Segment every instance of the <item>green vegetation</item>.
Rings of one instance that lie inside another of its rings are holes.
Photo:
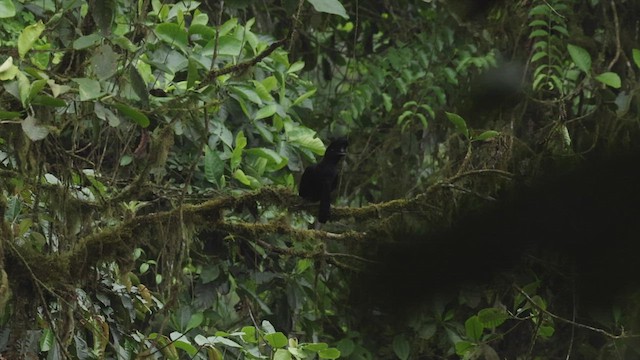
[[[602,315],[571,316],[563,290],[532,269],[524,270],[511,284],[489,283],[423,304],[406,319],[388,312],[382,315],[354,305],[354,286],[370,261],[366,251],[402,232],[425,233],[450,225],[467,210],[481,208],[517,178],[535,178],[554,166],[569,166],[590,153],[627,149],[638,139],[640,51],[636,19],[640,6],[634,2],[557,0],[488,2],[399,0],[390,2],[341,0],[249,1],[0,0],[0,353],[4,358],[91,359],[349,359],[488,358],[553,359],[574,353],[585,358],[624,358],[626,353],[638,357],[637,298]],[[304,168],[323,154],[329,137],[349,136],[350,144],[331,224],[313,230],[315,208],[296,196],[296,180]]]

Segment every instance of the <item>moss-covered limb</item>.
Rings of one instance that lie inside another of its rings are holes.
[[[332,216],[335,218],[347,218],[351,217],[357,220],[369,220],[383,217],[383,214],[395,213],[403,211],[424,211],[425,208],[430,208],[435,211],[440,211],[440,203],[437,199],[433,200],[430,198],[438,191],[454,188],[458,190],[476,195],[482,198],[488,198],[486,195],[474,193],[470,190],[465,189],[455,185],[456,183],[469,178],[485,176],[492,176],[510,179],[514,176],[510,173],[505,171],[494,169],[481,169],[477,170],[472,170],[458,174],[450,178],[438,182],[430,186],[426,191],[408,199],[396,199],[385,202],[363,206],[359,208],[341,207],[337,207],[332,210]]]
[[[249,223],[243,222],[233,223],[223,221],[215,225],[217,228],[229,233],[243,236],[251,239],[260,238],[264,235],[277,234],[290,236],[295,240],[311,239],[332,240],[340,240],[344,241],[348,240],[357,241],[361,241],[365,239],[366,233],[351,231],[339,234],[318,230],[293,228],[284,221],[278,221],[266,223]]]

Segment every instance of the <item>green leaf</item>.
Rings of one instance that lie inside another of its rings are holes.
[[[292,104],[292,106],[294,106],[298,105],[315,94],[317,90],[318,89],[313,89],[309,91],[308,91],[296,98]]]
[[[19,98],[24,108],[28,105],[29,96],[31,88],[29,80],[25,74],[21,72],[17,72],[17,81]]]
[[[97,44],[101,41],[102,37],[102,36],[96,33],[95,33],[88,35],[79,37],[75,40],[74,41],[72,45],[73,49],[78,50],[84,49],[93,46]]]
[[[457,355],[463,356],[469,352],[474,348],[477,346],[473,343],[468,341],[459,341],[455,343],[455,350]]]
[[[147,89],[147,86],[144,80],[135,66],[130,66],[128,71],[129,75],[129,80],[132,88],[135,94],[139,97],[142,102],[144,106],[148,106],[149,100],[149,93]]]
[[[16,9],[14,4],[12,0],[0,0],[0,18],[10,18],[16,15]]]
[[[265,340],[271,347],[276,348],[282,348],[288,345],[288,338],[281,332],[277,332],[273,333],[264,335]]]
[[[39,346],[41,352],[47,352],[51,350],[55,341],[55,336],[53,330],[50,328],[45,328],[42,335],[40,339]]]
[[[304,349],[310,351],[314,352],[318,352],[323,350],[328,349],[328,345],[325,343],[308,343],[310,344],[305,344],[303,345]]]
[[[188,35],[186,31],[179,25],[175,23],[161,23],[156,26],[155,32],[159,39],[172,46],[179,48],[184,53],[188,53]]]
[[[277,108],[276,105],[271,104],[259,109],[256,113],[255,116],[254,120],[258,120],[266,118],[273,116],[276,112]]]
[[[47,137],[49,133],[49,129],[45,126],[39,125],[36,118],[31,116],[27,116],[21,123],[22,128],[24,132],[30,140],[35,141],[42,140]]]
[[[10,119],[8,120],[14,119],[20,117],[21,113],[19,112],[4,111],[0,111],[0,119]]]
[[[233,176],[234,178],[244,185],[249,186],[251,183],[250,179],[246,176],[246,175],[241,169],[237,169],[234,173]]]
[[[54,98],[47,95],[37,95],[32,99],[31,104],[36,105],[48,106],[53,107],[66,107],[67,103],[63,100],[58,98]]]
[[[139,125],[144,128],[149,127],[150,121],[147,116],[138,110],[125,104],[116,103],[111,105],[120,111],[119,112],[128,117],[132,120]]]
[[[257,343],[258,339],[256,335],[256,328],[253,326],[246,326],[241,329],[241,332],[245,333],[242,336],[243,341],[247,343]]]
[[[112,27],[115,18],[116,12],[116,0],[98,0],[96,1],[89,1],[90,11],[92,18],[93,16],[94,21],[104,36],[110,36]]]
[[[325,349],[318,352],[318,355],[320,359],[338,359],[340,356],[340,351],[336,348],[327,348],[329,349]]]
[[[589,53],[583,48],[572,44],[567,44],[567,48],[571,57],[573,61],[579,69],[586,73],[590,73],[591,67],[591,57]]]
[[[23,30],[19,36],[18,41],[18,51],[20,58],[24,58],[27,52],[32,48],[36,41],[40,36],[45,29],[45,26],[42,21],[39,21],[35,24],[29,25]]]
[[[386,93],[382,93],[383,103],[383,105],[386,111],[389,112],[392,110],[392,100],[391,96]]]
[[[489,130],[482,133],[473,139],[473,140],[477,141],[481,141],[490,139],[500,135],[500,132],[493,130]]]
[[[284,167],[288,163],[288,159],[281,156],[273,150],[266,148],[259,147],[261,148],[253,148],[246,150],[247,153],[258,157],[265,158],[268,162],[269,171],[276,171]]]
[[[299,71],[303,69],[305,64],[303,61],[298,61],[292,64],[291,65],[287,71],[287,73],[294,73]]]
[[[337,0],[306,0],[313,6],[316,11],[321,12],[338,15],[346,19],[350,19],[349,18],[343,5]]]
[[[79,85],[79,92],[81,101],[85,101],[95,99],[102,95],[100,84],[97,80],[93,79],[85,78],[74,78],[73,81]]]
[[[290,352],[284,349],[277,349],[273,357],[273,360],[291,360],[292,358],[292,356]]]
[[[410,352],[410,346],[409,342],[404,335],[398,335],[394,337],[392,345],[393,350],[396,355],[400,360],[405,360],[409,358]]]
[[[595,77],[596,80],[601,82],[611,87],[616,89],[621,87],[621,80],[618,74],[613,72],[605,72]]]
[[[0,81],[12,80],[17,74],[19,70],[17,66],[13,65],[13,57],[9,56],[1,66],[0,64]]]
[[[205,146],[204,167],[205,171],[204,172],[206,180],[214,184],[218,185],[219,188],[221,184],[220,180],[224,173],[224,169],[225,163],[220,157],[217,151],[213,150],[208,146]]]
[[[342,356],[347,357],[348,357],[354,352],[355,348],[355,344],[353,340],[348,338],[346,338],[339,340],[336,347],[337,347],[341,353]]]
[[[466,336],[470,339],[476,342],[480,340],[484,328],[478,316],[474,315],[465,321],[465,326]]]
[[[466,123],[464,119],[460,116],[456,114],[452,113],[446,112],[446,115],[449,120],[453,123],[456,128],[456,130],[467,138],[469,138],[469,131]]]
[[[297,126],[290,129],[286,129],[286,133],[288,137],[290,143],[295,145],[301,148],[309,150],[319,155],[323,155],[325,150],[324,145],[320,139],[315,137],[315,131],[305,127],[301,126]]]
[[[481,309],[478,313],[478,318],[480,322],[484,328],[495,328],[499,326],[505,322],[509,317],[508,313],[504,309],[498,308],[487,308]]]
[[[189,330],[194,329],[200,326],[204,320],[204,316],[202,312],[199,312],[192,314],[187,325],[187,329]]]
[[[103,44],[95,49],[93,55],[90,60],[93,71],[96,75],[99,80],[103,80],[108,78],[115,74],[118,68],[119,55],[114,52],[112,48],[109,44]],[[132,66],[129,68],[134,70],[136,69]]]
[[[541,336],[545,338],[547,338],[552,337],[555,332],[555,331],[554,327],[546,325],[543,325],[538,328],[538,334]]]
[[[640,67],[640,49],[633,49],[632,51],[632,55],[634,62],[639,69]]]

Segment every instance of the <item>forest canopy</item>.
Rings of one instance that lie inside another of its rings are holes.
[[[640,199],[637,144],[640,116],[640,18],[640,3],[620,0],[449,1],[437,0],[360,1],[346,0],[219,1],[111,0],[0,0],[0,349],[2,359],[419,359],[473,359],[640,358],[639,295],[635,206]],[[328,222],[318,224],[318,204],[298,197],[298,182],[306,166],[320,162],[331,140],[348,139],[346,155],[342,154]]]

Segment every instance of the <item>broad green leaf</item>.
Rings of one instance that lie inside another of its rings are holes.
[[[201,45],[203,45],[210,41],[210,40],[215,38],[216,34],[216,30],[215,29],[204,24],[194,24],[192,23],[190,27],[188,33],[192,40],[197,41],[201,40],[205,43]]]
[[[273,333],[264,335],[265,340],[271,347],[276,348],[282,348],[288,345],[288,338],[281,332],[277,332]]]
[[[469,131],[466,123],[464,119],[460,116],[456,114],[452,113],[446,112],[446,115],[449,120],[453,123],[456,128],[456,130],[467,138],[469,138]]]
[[[262,80],[262,82],[261,82],[266,91],[270,92],[276,89],[278,84],[277,79],[272,75]]]
[[[199,312],[192,314],[187,325],[187,329],[189,330],[194,329],[200,326],[204,320],[204,316],[202,312]]]
[[[552,337],[555,332],[555,331],[554,327],[546,325],[543,325],[538,328],[538,334],[541,336],[545,338],[547,338]]]
[[[233,175],[234,178],[244,185],[250,186],[251,182],[244,172],[240,169],[236,169]]]
[[[32,48],[36,41],[40,36],[45,29],[45,26],[42,21],[39,21],[35,24],[30,25],[23,29],[18,39],[18,51],[20,58],[24,58],[27,52]]]
[[[349,18],[343,5],[337,0],[307,0],[313,6],[316,11],[321,12],[338,15],[346,19]]]
[[[292,359],[292,355],[288,350],[282,349],[277,349],[274,355],[273,356],[273,360],[290,360]]]
[[[116,103],[111,105],[120,111],[120,113],[128,117],[136,123],[142,127],[145,128],[150,125],[150,121],[147,116],[138,110],[125,104]]]
[[[44,328],[43,333],[40,338],[39,346],[39,350],[42,352],[47,352],[51,350],[55,341],[55,335],[52,329],[50,328]]]
[[[174,332],[170,334],[170,336],[174,342],[175,348],[178,349],[182,350],[188,353],[190,357],[196,357],[194,356],[198,353],[198,349],[187,341],[185,339],[181,333],[179,332]],[[173,338],[177,336],[180,336],[180,338]]]
[[[70,86],[66,85],[60,85],[55,82],[55,80],[51,79],[47,81],[47,83],[51,90],[53,97],[57,97],[62,94],[67,93],[71,88]]]
[[[213,150],[208,146],[205,146],[204,169],[205,177],[209,182],[220,186],[220,180],[224,173],[224,169],[225,163],[220,157],[217,151]]]
[[[287,73],[294,73],[299,71],[303,69],[305,64],[303,61],[298,61],[292,64],[291,65],[287,71]]]
[[[137,68],[133,66],[130,66],[128,71],[129,75],[129,81],[134,92],[140,99],[143,105],[147,108],[149,101],[149,93],[147,89],[147,86],[145,82]]]
[[[286,349],[297,359],[302,359],[307,358],[307,356],[305,352],[299,348],[290,346]]]
[[[255,90],[262,100],[267,101],[272,101],[274,100],[270,93],[269,92],[260,81],[252,80],[253,85],[254,83]]]
[[[338,359],[341,355],[339,350],[336,348],[330,348],[318,351],[318,355],[320,359]]]
[[[500,135],[499,131],[489,130],[482,133],[473,139],[474,140],[478,141],[487,140],[495,137]]]
[[[233,92],[246,99],[258,105],[262,105],[263,104],[262,100],[255,90],[244,86],[231,86],[229,89]]]
[[[104,36],[110,36],[112,27],[116,14],[116,9],[117,5],[116,0],[100,0],[98,1],[90,1],[89,3],[91,16],[92,16],[96,24]]]
[[[397,357],[401,360],[405,360],[409,358],[410,352],[411,350],[409,342],[404,335],[398,335],[394,337],[392,344],[393,350]]]
[[[301,103],[312,96],[316,93],[317,89],[313,89],[309,91],[308,91],[296,98],[292,104],[292,106],[295,106]]]
[[[119,117],[113,113],[110,109],[104,107],[99,101],[94,104],[94,112],[98,118],[102,120],[107,121],[110,126],[115,127],[119,126],[121,121]]]
[[[243,44],[241,40],[229,35],[225,36],[221,36],[218,41],[218,46],[217,51],[218,55],[225,56],[239,56],[241,52]],[[215,39],[212,39],[209,44],[205,47],[208,48],[215,45]]]
[[[118,69],[118,65],[119,55],[115,53],[109,44],[103,44],[95,49],[90,61],[93,71],[99,80],[103,80],[108,78],[115,74]],[[129,69],[135,69],[132,65]]]
[[[462,356],[466,354],[476,347],[476,344],[472,343],[468,341],[459,341],[455,343],[455,348],[456,354]]]
[[[640,49],[633,49],[632,51],[632,55],[634,62],[639,69],[640,67]]]
[[[589,74],[591,70],[591,57],[589,53],[583,48],[572,44],[568,44],[567,48],[572,59],[576,66],[584,72]]]
[[[241,332],[245,333],[242,336],[243,341],[247,343],[257,343],[258,339],[256,335],[256,328],[253,326],[246,326],[241,329]]]
[[[9,120],[17,118],[22,114],[18,112],[4,111],[0,111],[0,119],[9,119]]]
[[[113,43],[122,49],[131,52],[135,52],[138,50],[138,46],[137,46],[131,42],[132,41],[127,38],[123,36],[117,35],[111,37],[111,42]]]
[[[392,110],[392,100],[391,96],[386,93],[382,93],[383,103],[383,105],[386,111],[389,112]]]
[[[245,137],[243,132],[240,130],[236,136],[235,142],[235,146],[233,149],[231,159],[230,161],[231,169],[234,170],[240,165],[242,157],[243,150],[247,143],[246,137]]]
[[[465,328],[466,336],[470,339],[476,342],[480,340],[484,328],[478,316],[474,315],[465,321]]]
[[[179,25],[175,23],[161,23],[156,26],[155,32],[159,39],[172,46],[174,46],[186,53],[188,52],[188,35],[186,31]]]
[[[42,140],[47,137],[49,133],[49,129],[45,126],[39,125],[36,119],[31,116],[27,116],[21,123],[22,128],[24,132],[30,140],[35,141]]]
[[[19,72],[19,68],[17,66],[13,65],[13,57],[9,56],[1,66],[0,64],[0,81],[3,81],[10,80],[14,79],[18,72]]]
[[[67,103],[63,100],[58,98],[54,98],[47,95],[36,95],[31,101],[30,103],[34,105],[38,105],[54,107],[66,107]]]
[[[13,0],[0,0],[0,18],[10,18],[16,15],[16,9]]]
[[[19,98],[24,108],[28,105],[29,96],[31,88],[30,83],[26,75],[21,72],[17,72],[17,81]]]
[[[97,80],[93,79],[85,78],[74,78],[73,81],[79,85],[79,92],[81,101],[85,101],[95,99],[102,95],[100,84]]]
[[[268,171],[276,171],[284,167],[288,163],[288,159],[284,158],[274,151],[270,149],[266,148],[253,148],[246,150],[247,153],[264,158],[268,161]]]
[[[337,346],[336,346],[339,350],[342,356],[347,357],[348,357],[354,352],[355,348],[355,344],[353,340],[348,338],[344,338],[337,342]]]
[[[505,322],[509,317],[508,313],[504,309],[496,308],[487,308],[481,309],[478,313],[478,318],[483,327],[491,329],[499,326]]]
[[[256,113],[255,116],[254,120],[258,120],[270,117],[275,114],[277,108],[276,105],[271,104],[259,109]]]
[[[43,79],[38,79],[40,80],[35,80],[30,86],[28,98],[30,100],[40,93],[42,89],[46,86],[47,81]]]
[[[74,41],[72,45],[73,49],[78,50],[84,49],[93,46],[97,44],[102,40],[102,36],[96,33],[95,33],[88,35],[79,37],[75,40]]]
[[[309,150],[319,155],[323,155],[325,150],[324,145],[320,139],[315,137],[316,132],[306,127],[300,126],[296,126],[286,130],[286,132],[289,142],[296,145],[301,148]]]
[[[595,79],[611,87],[616,89],[621,87],[621,80],[618,74],[613,72],[606,72],[596,76]]]
[[[314,352],[318,352],[323,350],[328,349],[328,344],[324,343],[308,343],[310,344],[305,344],[303,345],[304,349],[310,351]]]

